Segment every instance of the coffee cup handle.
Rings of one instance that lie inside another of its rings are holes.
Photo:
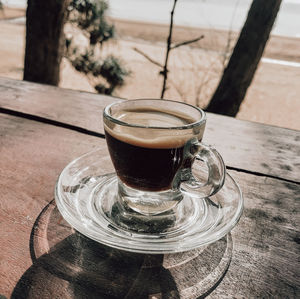
[[[192,140],[189,145],[187,150],[189,151],[190,159],[194,161],[191,167],[183,169],[181,177],[181,187],[182,191],[195,195],[198,197],[207,197],[211,196],[215,194],[221,189],[224,184],[226,172],[226,167],[222,158],[220,154],[214,148],[204,144],[198,141]],[[198,167],[203,167],[199,161],[200,160],[207,164],[208,172],[206,182],[201,182],[201,178],[197,176],[196,171],[192,171]]]

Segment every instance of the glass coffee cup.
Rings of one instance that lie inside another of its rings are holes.
[[[167,100],[149,99],[121,101],[108,106],[104,109],[103,117],[106,140],[111,159],[118,178],[118,198],[120,204],[127,209],[132,210],[139,214],[149,217],[166,213],[175,209],[183,199],[185,194],[201,199],[211,196],[219,191],[224,184],[226,169],[222,158],[216,150],[202,143],[206,122],[205,112],[199,108],[185,103]],[[205,179],[196,176],[193,170],[198,167],[203,167],[203,161],[207,168],[208,172]]]

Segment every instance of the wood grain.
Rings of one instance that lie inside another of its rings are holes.
[[[87,285],[89,276],[76,276],[76,281],[69,282],[54,272],[49,273],[42,263],[32,265],[29,252],[29,240],[32,227],[42,209],[52,200],[54,184],[58,175],[65,165],[76,157],[95,148],[103,148],[103,155],[108,155],[104,140],[55,126],[8,115],[0,115],[0,156],[0,188],[1,192],[0,211],[0,294],[8,297],[21,286],[21,290],[29,290],[34,282],[36,287],[35,299],[42,295],[55,297],[74,298],[74,290],[82,297],[88,285],[93,290],[98,290],[91,280]],[[300,287],[298,278],[300,273],[299,256],[300,233],[299,201],[300,185],[276,179],[239,172],[231,171],[232,175],[243,189],[245,200],[245,211],[239,223],[232,232],[233,244],[232,261],[224,278],[210,294],[208,298],[249,298],[254,297],[295,298],[299,295]],[[154,278],[156,287],[149,290],[160,298],[167,294],[179,298],[179,294],[186,294],[184,298],[193,298],[201,294],[201,289],[197,288],[198,267],[188,267],[195,272],[182,272],[178,266],[174,268],[180,258],[174,258],[163,266],[151,267],[147,272],[147,267],[141,272],[132,272],[127,278],[127,286],[144,286],[132,278],[134,273],[139,273],[143,282]],[[107,267],[119,265],[119,279],[129,266],[125,261],[120,263],[115,260],[110,262]],[[41,261],[49,265],[52,256],[46,256]],[[64,247],[58,247],[54,256],[58,258]],[[111,290],[111,298],[116,298],[112,294],[119,294],[120,290]],[[123,281],[111,279],[118,285]],[[109,276],[108,268],[102,272]],[[122,288],[122,294],[126,294],[126,289]],[[136,263],[142,262],[147,265],[136,257]],[[108,284],[102,286],[109,290]],[[138,290],[133,288],[131,294]],[[70,254],[77,254],[71,250]],[[30,273],[31,280],[27,279]],[[187,261],[194,258],[190,256]],[[53,285],[58,286],[53,290]]]
[[[243,170],[296,182],[300,183],[300,132],[292,130],[243,121],[228,117],[208,113],[207,127],[203,141],[216,147],[223,157],[227,166]],[[0,78],[0,111],[9,111],[32,115],[81,128],[103,134],[102,111],[105,106],[120,99],[97,94],[67,90],[49,86],[3,78]]]
[[[109,104],[119,99],[102,95],[59,88],[48,85],[44,85],[30,82],[14,80],[6,78],[0,78],[0,107],[33,115],[88,129],[97,132],[103,133],[102,114],[103,108]]]
[[[53,197],[55,184],[57,177],[66,164],[78,156],[97,148],[103,148],[103,153],[107,155],[106,146],[104,140],[57,127],[25,119],[5,115],[1,115],[0,120],[0,188],[1,192],[0,211],[0,294],[8,296],[23,273],[31,264],[28,247],[30,234],[34,221],[41,210]]]
[[[226,165],[239,169],[252,172],[257,172],[264,175],[289,180],[300,183],[300,131],[291,130],[277,127],[264,125],[256,123],[238,120],[233,118],[212,114],[208,114],[208,121],[203,141],[216,147],[223,157]]]
[[[300,207],[300,185],[286,182],[275,179],[256,176],[234,171],[229,171],[239,184],[244,193],[245,207],[243,215],[238,225],[233,229],[232,234],[234,242],[234,249],[232,261],[228,272],[218,288],[212,294],[212,298],[298,298],[300,291],[300,263],[299,259],[300,245],[300,219],[299,215]]]

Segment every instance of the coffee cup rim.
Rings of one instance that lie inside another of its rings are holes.
[[[110,121],[119,125],[130,127],[138,128],[157,129],[165,129],[163,130],[172,129],[182,130],[185,129],[190,129],[201,124],[206,122],[206,113],[200,108],[190,104],[183,102],[166,99],[159,99],[146,98],[142,99],[122,100],[110,104],[105,107],[103,111],[103,117],[109,119]],[[197,110],[201,114],[201,118],[195,122],[184,125],[178,126],[172,126],[168,127],[160,126],[148,126],[130,123],[125,122],[114,117],[109,113],[110,108],[121,103],[125,103],[132,102],[135,101],[151,101],[170,102],[178,104],[192,108]]]

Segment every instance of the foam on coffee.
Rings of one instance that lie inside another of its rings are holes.
[[[105,130],[113,137],[124,142],[137,146],[149,148],[173,148],[182,147],[186,142],[188,140],[194,137],[192,130],[172,130],[169,135],[167,130],[135,128],[131,127],[116,125],[112,129],[105,125]],[[131,124],[152,127],[159,127],[163,128],[178,127],[193,123],[198,121],[183,113],[175,113],[167,111],[161,111],[145,108],[140,108],[137,110],[126,110],[112,116],[123,122]],[[201,136],[202,132],[200,132]]]

